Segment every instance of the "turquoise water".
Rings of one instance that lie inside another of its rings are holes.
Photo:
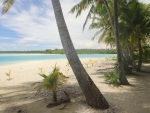
[[[0,54],[0,65],[3,64],[15,63],[25,61],[33,61],[42,60],[46,60],[61,59],[66,59],[66,56],[63,54]],[[116,54],[79,54],[79,56],[78,54],[79,58],[104,58],[114,56],[116,56]]]

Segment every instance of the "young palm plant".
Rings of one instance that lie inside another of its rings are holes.
[[[9,78],[10,81],[11,70],[8,70],[10,71],[5,73]]]
[[[55,103],[57,100],[57,89],[58,87],[63,85],[63,84],[67,82],[68,78],[69,77],[67,77],[60,72],[60,68],[59,67],[55,65],[53,68],[54,68],[52,72],[48,75],[42,73],[38,74],[44,78],[41,82],[35,82],[30,85],[35,86],[36,84],[35,90],[36,88],[38,93],[39,92],[43,89],[46,90],[51,90],[53,95],[53,99]]]

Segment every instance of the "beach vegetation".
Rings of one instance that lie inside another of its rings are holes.
[[[93,66],[96,62],[92,60],[91,59],[88,63],[92,65]]]
[[[76,49],[76,53],[79,54],[116,54],[116,49]],[[48,49],[46,50],[41,53],[48,54],[65,54],[63,49],[57,49],[51,50],[53,49]]]
[[[45,50],[41,50],[27,51],[0,51],[0,53],[24,53],[33,54],[31,53],[37,54],[35,53],[44,54],[65,54],[63,49],[47,49]],[[79,54],[116,54],[116,49],[110,48],[112,49],[92,49],[88,48],[90,49],[76,49],[76,53]]]
[[[40,76],[44,78],[41,82],[35,82],[30,85],[35,86],[36,86],[35,89],[36,89],[38,93],[43,89],[45,90],[49,90],[52,91],[53,97],[53,99],[56,103],[57,99],[57,88],[61,86],[65,83],[66,83],[68,79],[69,78],[64,75],[62,74],[64,73],[60,72],[60,68],[59,67],[55,65],[51,73],[47,75],[42,73],[39,74]]]
[[[87,69],[89,65],[89,62],[84,62],[84,66],[85,64]]]
[[[68,62],[66,62],[66,66],[68,66],[69,68],[70,64],[69,62]]]
[[[130,54],[132,60],[133,58],[133,54],[134,50],[137,50],[138,54],[138,60],[137,67],[137,71],[141,71],[142,59],[144,51],[144,45],[147,45],[149,43],[150,33],[150,4],[145,4],[141,3],[136,0],[133,0],[126,5],[124,4],[120,9],[120,17],[119,15],[120,21],[120,27],[124,29],[120,29],[121,36],[122,40],[122,43],[123,41],[126,49],[127,47],[128,53],[129,54]]]
[[[104,78],[106,82],[115,86],[119,86],[120,85],[119,78],[120,73],[116,71],[111,71],[113,72],[109,72],[104,74]]]
[[[9,71],[5,73],[8,77],[10,81],[11,70],[9,70]]]
[[[40,67],[38,68],[40,71],[41,74],[43,70],[43,67]]]
[[[137,68],[137,65],[134,63],[135,62],[129,59],[128,60],[124,59],[123,61],[123,65],[124,69],[126,75],[133,74],[134,70],[135,72]],[[115,70],[118,71],[118,63],[116,61],[115,66]]]

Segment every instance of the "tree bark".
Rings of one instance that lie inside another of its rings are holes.
[[[57,94],[55,90],[52,91],[53,97],[53,101],[56,102],[57,100]]]
[[[142,53],[141,40],[142,39],[138,38],[138,42],[139,54],[138,62],[137,71],[141,71],[142,59]]]
[[[119,1],[115,0],[114,1],[114,20],[115,34],[114,32],[116,39],[116,47],[117,51],[118,63],[118,69],[120,73],[120,75],[119,79],[121,84],[124,85],[129,85],[129,83],[127,79],[126,78],[123,66],[123,59],[121,58],[123,58],[121,49],[119,36],[118,23],[118,13],[117,9],[118,11],[117,6],[117,2]]]
[[[54,9],[54,12],[58,28],[59,33],[63,47],[64,50],[67,58],[74,73],[80,86],[82,90],[84,95],[85,95],[87,104],[91,106],[92,107],[101,109],[105,109],[109,108],[109,106],[106,100],[101,93],[89,76],[88,74],[81,63],[77,55],[74,47],[69,34],[65,21],[63,15],[61,7],[60,2],[59,0],[52,0],[52,4]]]

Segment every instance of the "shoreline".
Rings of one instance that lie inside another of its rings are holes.
[[[13,62],[8,62],[2,63],[1,62],[0,67],[3,66],[7,66],[20,64],[34,62],[32,63],[37,62],[42,62],[46,61],[44,62],[51,61],[58,61],[56,60],[60,61],[58,60],[64,60],[68,61],[67,58],[61,58],[57,59],[51,59],[47,60],[49,59],[42,60],[44,59],[38,60],[34,60],[20,61],[13,61],[15,62],[11,61]],[[79,58],[81,62],[83,59],[83,61],[86,60],[94,59],[95,60],[102,59],[103,60],[106,58]]]
[[[13,64],[18,62],[22,62],[26,61],[26,62],[30,61],[34,61],[49,60],[55,60],[62,59],[60,60],[67,59],[64,53],[63,55],[61,54],[24,54],[26,55],[18,54],[14,54],[12,55],[0,55],[0,65],[10,64],[8,63]],[[108,57],[115,56],[115,54],[78,54],[78,55],[80,59],[89,58],[89,59],[94,58],[104,58]]]

